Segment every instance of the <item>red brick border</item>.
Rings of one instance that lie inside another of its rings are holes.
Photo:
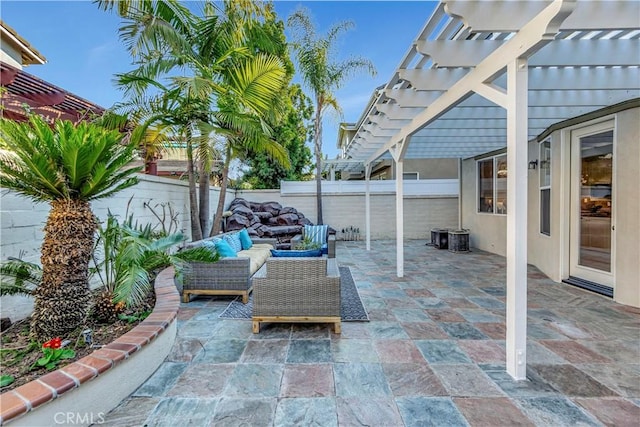
[[[84,383],[104,374],[158,337],[176,318],[180,303],[180,297],[174,283],[174,271],[171,267],[162,271],[156,278],[154,286],[156,301],[153,312],[141,323],[115,341],[100,349],[95,350],[89,355],[62,368],[47,374],[35,380],[0,395],[0,426],[11,420],[63,395],[67,391],[80,387]]]

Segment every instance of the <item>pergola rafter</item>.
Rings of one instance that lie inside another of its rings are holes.
[[[421,123],[419,114],[429,107],[453,88],[460,85],[461,80],[476,69],[476,65],[493,52],[502,48],[521,31],[521,27],[552,2],[450,1],[440,3],[421,31],[387,84],[378,93],[375,101],[355,136],[375,137],[366,147],[377,146],[376,153],[381,155],[395,143],[390,139],[401,130],[413,136],[427,136],[432,123]],[[639,69],[640,59],[638,19],[640,15],[640,3],[631,1],[605,2],[580,0],[574,10],[560,25],[552,39],[530,56],[528,63],[529,137],[559,121],[640,96]],[[438,120],[493,119],[506,120],[505,110],[471,90],[450,106]],[[499,88],[506,88],[506,68],[502,67],[491,83]],[[347,156],[362,159],[364,144],[346,148]],[[416,150],[411,143],[406,153],[407,158],[416,158],[425,155],[425,150]],[[379,141],[380,135],[389,139],[383,144]],[[470,134],[468,141],[471,146],[475,140]],[[475,91],[482,91],[485,87],[479,85]],[[470,148],[470,156],[478,150]],[[492,8],[488,19],[487,8]],[[481,134],[484,125],[477,128]],[[519,12],[511,14],[514,8]]]

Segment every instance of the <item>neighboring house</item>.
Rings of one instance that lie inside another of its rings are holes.
[[[361,161],[349,162],[349,151],[367,137],[374,138],[370,131],[376,129],[375,122],[380,114],[375,108],[376,101],[382,97],[384,85],[375,89],[367,105],[357,123],[339,123],[337,147],[340,151],[337,159],[325,161],[325,169],[329,169],[330,177],[334,176],[333,170],[341,170],[341,180],[360,180],[365,179],[365,171]],[[407,159],[404,164],[403,179],[408,180],[431,179],[458,179],[458,173],[457,158],[441,159],[421,158],[423,159]],[[397,173],[394,162],[390,159],[379,159],[372,164],[370,179],[375,180],[394,180]]]
[[[361,161],[357,161],[346,167],[348,163],[347,149],[351,144],[358,131],[363,125],[363,120],[367,117],[363,112],[358,124],[348,123],[340,123],[338,134],[338,141],[337,148],[341,149],[338,159],[326,161],[327,166],[331,172],[333,164],[341,170],[341,180],[365,180],[365,172]],[[403,174],[403,180],[432,179],[458,179],[458,159],[427,159],[406,159]],[[370,180],[394,180],[397,174],[394,162],[390,159],[379,159],[372,167]]]
[[[343,152],[350,163],[341,165],[352,169],[354,160],[362,160],[366,178],[371,179],[373,166],[381,160],[392,159],[399,177],[411,159],[457,157],[462,162],[461,227],[469,228],[472,246],[506,256],[507,371],[518,380],[526,377],[527,261],[557,281],[563,281],[611,296],[620,303],[640,308],[640,1],[489,1],[475,2],[451,0],[439,2],[386,85],[364,112],[367,125],[358,129]],[[403,236],[403,203],[396,203],[396,230]],[[403,249],[398,245],[398,275],[403,276]],[[402,200],[402,181],[396,180],[396,197]]]
[[[44,64],[47,60],[13,29],[0,20],[0,57],[1,113],[3,117],[18,121],[24,121],[26,117],[25,106],[33,113],[39,114],[51,121],[55,119],[67,119],[76,122],[102,113],[104,109],[97,105],[28,73],[22,70],[25,66]]]

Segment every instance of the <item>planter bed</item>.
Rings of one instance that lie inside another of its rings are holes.
[[[158,367],[167,356],[174,342],[176,334],[176,317],[180,303],[180,298],[175,286],[173,268],[167,268],[157,276],[154,285],[156,300],[153,312],[140,324],[113,342],[83,358],[10,391],[0,394],[0,425],[5,425],[16,419],[22,425],[51,425],[68,423],[79,425],[100,424],[105,415],[142,384]]]

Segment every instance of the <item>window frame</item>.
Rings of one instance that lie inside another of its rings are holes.
[[[506,216],[507,212],[505,207],[503,212],[497,212],[498,188],[498,162],[504,158],[505,165],[507,160],[507,153],[502,153],[491,156],[482,158],[476,161],[476,213],[483,215],[493,215]],[[481,176],[480,178],[481,163],[487,162],[490,161],[492,166],[492,174],[491,178],[492,184],[492,200],[491,211],[480,211],[481,199]],[[507,200],[506,193],[506,187],[505,185],[504,196],[504,200]],[[504,178],[506,184],[506,175]]]
[[[552,170],[552,160],[551,139],[548,138],[538,143],[538,173],[539,175],[537,179],[538,183],[539,220],[539,234],[547,237],[551,237],[552,188],[553,177]],[[549,197],[547,207],[547,216],[549,219],[548,232],[543,231],[543,192],[548,190]],[[543,179],[546,175],[543,171],[548,170],[548,183]],[[548,168],[542,163],[544,162],[548,162]]]
[[[403,172],[402,177],[403,180],[419,180],[419,172]],[[415,177],[406,177],[409,175],[413,176]]]

